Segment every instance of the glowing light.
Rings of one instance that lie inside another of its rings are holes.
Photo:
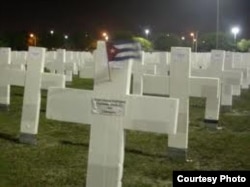
[[[30,39],[30,44],[34,45],[35,47],[37,44],[37,37],[34,35],[36,34],[30,33],[29,36],[31,40]]]
[[[106,37],[107,35],[106,31],[105,33],[104,31],[102,34],[103,37]]]
[[[233,27],[232,30],[231,30],[234,35],[237,35],[239,33],[240,29],[237,27]]]
[[[149,29],[145,29],[145,33],[147,36],[150,32],[150,30]]]

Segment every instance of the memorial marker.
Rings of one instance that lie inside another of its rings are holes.
[[[65,87],[65,79],[64,75],[57,75],[43,72],[44,64],[45,52],[45,48],[35,47],[29,47],[27,59],[27,71],[15,69],[13,69],[9,66],[6,66],[0,69],[0,74],[1,78],[0,81],[0,85],[7,86],[13,85],[18,86],[23,86],[24,88],[23,104],[21,121],[20,134],[19,139],[21,143],[33,144],[37,143],[36,139],[36,135],[38,131],[39,120],[40,110],[40,89],[47,89],[51,86]],[[1,50],[7,59],[11,58],[10,57],[10,48]],[[6,100],[9,100],[10,94],[9,91],[6,95]]]
[[[98,42],[97,50],[95,53],[95,78],[94,91],[65,88],[49,88],[46,114],[47,118],[57,120],[86,124],[90,124],[91,126],[87,176],[87,187],[122,187],[122,180],[124,153],[124,129],[136,130],[150,132],[172,134],[176,133],[177,123],[177,113],[179,104],[178,99],[170,98],[164,98],[129,95],[131,68],[131,60],[115,62],[120,64],[113,64],[111,71],[111,82],[109,79],[109,74],[108,70],[106,46],[104,42]]]

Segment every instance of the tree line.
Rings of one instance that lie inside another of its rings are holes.
[[[156,33],[148,38],[144,38],[146,37],[127,31],[117,31],[112,33],[110,37],[110,41],[123,40],[132,40],[141,43],[142,47],[145,51],[170,51],[171,47],[182,46],[187,47],[191,47],[193,51],[197,50],[199,52],[208,52],[217,47],[217,49],[246,52],[250,50],[250,40],[246,39],[241,39],[235,42],[232,36],[225,33],[219,33],[218,38],[219,40],[216,46],[216,33],[205,33],[200,35],[195,43],[191,37],[182,38],[176,34],[172,33]],[[29,32],[25,31],[20,32],[8,32],[0,33],[0,47],[10,47],[14,50],[27,50],[28,46],[33,45],[45,47],[51,50],[59,48],[65,48],[69,50],[79,50],[90,51],[95,49],[97,40],[104,39],[94,32],[93,34],[85,32],[76,32],[69,35],[67,40],[62,33],[38,33],[34,34],[36,38],[31,38]],[[197,45],[196,49],[193,47]]]

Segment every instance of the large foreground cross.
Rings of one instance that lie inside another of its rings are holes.
[[[177,127],[177,117],[179,104],[178,99],[170,98],[165,98],[137,96],[129,95],[131,68],[131,61],[122,61],[118,68],[111,68],[111,81],[109,81],[109,74],[107,68],[107,61],[106,46],[104,42],[98,42],[97,50],[95,53],[95,78],[93,91],[64,88],[50,88],[48,92],[47,108],[46,113],[47,118],[64,121],[73,122],[91,125],[91,129],[89,150],[87,176],[87,187],[122,187],[122,181],[124,153],[124,129],[170,134],[175,134]]]

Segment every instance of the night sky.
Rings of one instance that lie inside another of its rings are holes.
[[[142,33],[147,26],[154,33],[158,32],[182,34],[197,30],[201,33],[212,32],[216,31],[216,0],[94,0],[88,1],[84,0],[80,1],[72,0],[53,1],[53,0],[34,1],[25,0],[21,1],[13,0],[1,1],[0,12],[0,31],[19,31],[23,30],[34,31],[44,31],[52,29],[62,32],[69,33],[79,31],[86,31],[88,32],[105,30],[109,32],[120,30],[128,30],[137,33]],[[240,37],[245,37],[250,38],[250,0],[220,0],[220,30],[226,32],[230,32],[231,26],[238,25],[241,29]]]

